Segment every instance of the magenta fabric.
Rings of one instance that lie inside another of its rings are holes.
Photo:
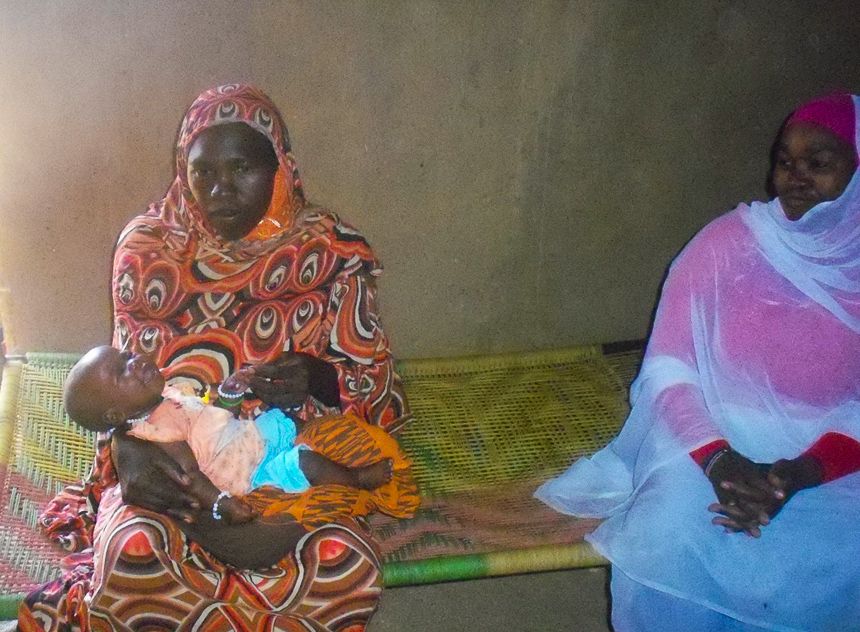
[[[786,127],[799,123],[810,123],[827,129],[852,146],[855,146],[856,120],[854,101],[851,94],[844,93],[838,93],[814,99],[800,106],[791,114],[786,122]]]

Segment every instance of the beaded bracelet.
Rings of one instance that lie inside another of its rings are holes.
[[[221,521],[223,517],[220,512],[219,504],[223,499],[232,497],[230,493],[226,491],[221,491],[212,506],[212,515],[213,519]]]
[[[244,392],[236,393],[230,393],[223,391],[220,384],[217,389],[218,397],[217,401],[219,405],[225,408],[234,408],[240,406],[244,398]]]
[[[217,389],[219,397],[228,400],[236,400],[240,399],[244,397],[244,391],[237,393],[228,393],[223,390],[220,384]]]

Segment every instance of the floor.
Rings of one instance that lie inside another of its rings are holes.
[[[368,632],[426,632],[443,631],[496,632],[503,630],[510,632],[609,632],[607,595],[608,585],[607,568],[596,568],[497,578],[414,587],[388,589],[383,594],[379,610],[368,628]]]
[[[596,568],[535,574],[421,586],[387,589],[383,594],[380,607],[366,632],[499,632],[611,632],[608,622],[607,568]],[[0,632],[14,632],[14,622],[0,622]]]

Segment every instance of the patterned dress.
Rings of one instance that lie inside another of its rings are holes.
[[[287,351],[304,352],[326,360],[338,370],[342,413],[354,413],[382,432],[399,428],[410,415],[377,314],[375,280],[382,270],[364,237],[328,211],[307,205],[285,127],[275,106],[262,92],[250,86],[230,85],[206,91],[191,105],[181,127],[176,154],[176,177],[163,199],[130,222],[119,237],[113,263],[114,345],[153,354],[170,380],[191,380],[201,385],[219,383],[244,363],[268,363]],[[354,506],[358,491],[340,486],[318,486],[300,494],[285,494],[272,488],[256,489],[249,498],[265,516],[296,515],[308,533],[277,566],[253,571],[227,567],[185,536],[169,518],[123,504],[107,441],[101,440],[92,474],[82,484],[70,486],[51,502],[41,518],[46,533],[70,551],[63,577],[29,594],[19,614],[23,630],[120,630],[139,629],[260,630],[362,630],[374,611],[381,590],[380,561],[369,532],[342,508]],[[230,242],[218,238],[192,197],[186,177],[186,155],[196,136],[213,125],[239,122],[250,126],[270,139],[279,162],[270,206],[259,224],[245,238]],[[312,448],[338,461],[373,462],[372,446],[346,429],[328,421],[309,425],[300,438]],[[299,415],[309,420],[329,412],[311,397]]]

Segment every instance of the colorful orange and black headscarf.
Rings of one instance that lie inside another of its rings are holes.
[[[164,198],[128,224],[119,237],[113,266],[114,345],[154,354],[170,379],[185,378],[202,385],[220,382],[242,363],[270,363],[284,350],[307,352],[335,364],[340,377],[342,408],[389,429],[400,425],[408,415],[399,378],[395,373],[388,342],[377,317],[375,279],[382,270],[365,238],[331,212],[307,204],[286,128],[276,107],[260,89],[245,85],[225,85],[204,92],[191,105],[182,124],[176,150],[176,176]],[[270,139],[279,163],[271,203],[262,220],[245,238],[226,242],[212,230],[195,201],[187,182],[186,157],[193,140],[204,130],[218,124],[245,123]]]

